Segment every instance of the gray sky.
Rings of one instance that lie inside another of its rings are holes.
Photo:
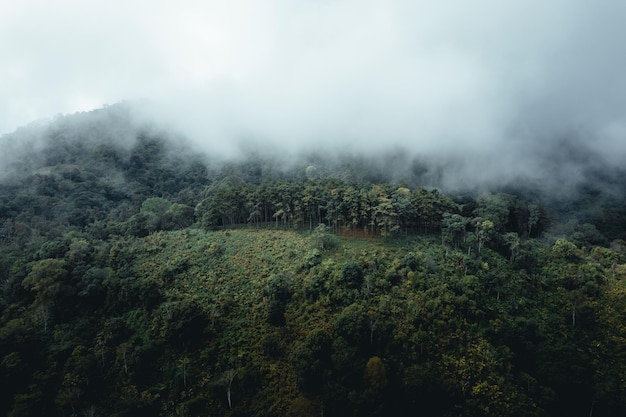
[[[0,0],[0,135],[36,119],[93,109],[127,99],[150,98],[149,115],[179,130],[210,149],[233,151],[241,140],[274,144],[290,150],[304,145],[314,148],[340,144],[359,152],[402,147],[421,153],[455,152],[493,164],[496,158],[509,167],[524,150],[568,134],[593,142],[609,160],[618,163],[626,153],[626,2],[619,0],[452,0],[444,1],[398,0],[233,0],[223,1],[105,0]]]

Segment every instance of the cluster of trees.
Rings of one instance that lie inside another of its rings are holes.
[[[406,187],[388,184],[374,185],[366,183],[346,183],[338,179],[315,180],[267,180],[260,185],[244,183],[228,178],[207,188],[203,199],[195,209],[202,226],[229,226],[248,223],[254,225],[273,222],[284,227],[305,228],[312,230],[320,224],[325,224],[338,234],[343,227],[353,232],[360,230],[371,235],[388,235],[400,232],[414,232],[431,233],[439,229],[443,214],[447,212],[459,212],[459,207],[455,202],[435,190],[429,191],[422,188],[411,190]]]
[[[626,412],[626,341],[623,317],[626,306],[626,246],[608,219],[623,216],[613,203],[605,210],[612,218],[581,209],[562,217],[547,201],[510,192],[455,197],[402,182],[367,181],[372,175],[352,169],[349,175],[340,175],[342,167],[315,169],[308,163],[282,172],[261,158],[212,165],[155,134],[133,132],[124,113],[118,108],[59,120],[35,139],[19,133],[41,151],[16,155],[0,180],[0,380],[7,381],[0,402],[0,415],[90,415],[360,416],[413,415],[418,409],[444,416],[623,416]]]

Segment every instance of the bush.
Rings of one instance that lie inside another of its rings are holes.
[[[327,228],[324,224],[320,224],[315,230],[312,235],[311,241],[314,249],[323,250],[330,250],[336,248],[339,244],[339,239],[334,235],[329,232]]]
[[[344,266],[342,273],[343,280],[349,287],[354,288],[359,288],[363,284],[364,274],[362,268],[358,264],[354,263],[349,263]]]
[[[308,270],[315,266],[320,264],[322,259],[322,257],[321,253],[319,249],[315,248],[308,253],[306,257],[303,265],[304,269]]]

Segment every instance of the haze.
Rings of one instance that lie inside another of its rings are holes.
[[[0,79],[0,135],[34,120],[96,108],[124,100],[149,99],[138,106],[137,114],[184,134],[208,152],[234,155],[242,146],[278,149],[286,153],[308,148],[328,153],[337,150],[366,153],[398,150],[432,159],[453,157],[473,167],[470,172],[462,168],[457,178],[471,176],[484,180],[495,175],[539,177],[547,173],[541,153],[567,142],[591,150],[603,164],[619,165],[626,153],[625,80],[623,74],[626,58],[625,31],[626,5],[623,1],[540,0],[510,1],[319,1],[124,1],[25,0],[3,4],[0,9]]]

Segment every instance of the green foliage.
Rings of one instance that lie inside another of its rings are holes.
[[[357,263],[352,262],[345,265],[342,270],[342,279],[349,287],[354,288],[360,288],[363,282],[364,276],[363,270],[361,268]]]
[[[366,345],[368,341],[369,330],[368,329],[368,320],[365,308],[362,304],[352,304],[345,308],[337,317],[334,323],[334,331],[336,336],[339,336],[346,340],[350,345],[357,347]]]
[[[385,367],[379,356],[372,356],[367,362],[364,372],[363,378],[366,392],[373,394],[380,394],[388,384]]]
[[[579,257],[579,251],[575,244],[570,242],[565,239],[557,239],[557,240],[552,247],[552,257],[557,260],[568,261],[576,261]]]
[[[291,275],[286,273],[281,273],[270,278],[268,285],[269,311],[268,312],[268,322],[273,325],[278,326],[284,326],[286,323],[285,317],[286,305],[292,295],[292,283],[293,279]]]
[[[442,241],[447,244],[457,248],[465,242],[466,227],[468,223],[468,219],[458,214],[452,213],[444,213],[442,221]]]
[[[310,251],[307,255],[304,262],[303,267],[307,270],[308,270],[315,266],[320,264],[322,260],[322,254],[320,250],[316,248]]]
[[[435,239],[396,241],[343,239],[341,251],[318,253],[308,268],[300,268],[311,255],[310,237],[294,232],[252,229],[215,232],[187,229],[154,233],[144,238],[117,239],[104,248],[78,236],[71,238],[62,259],[43,259],[30,264],[23,279],[28,313],[23,320],[4,321],[0,331],[1,375],[19,375],[11,401],[2,403],[5,410],[22,408],[36,369],[45,374],[47,360],[58,360],[62,370],[47,377],[50,395],[36,394],[39,404],[48,403],[61,414],[92,407],[108,414],[145,410],[164,415],[180,408],[205,413],[210,409],[264,415],[263,408],[279,415],[323,409],[328,415],[403,414],[401,407],[419,399],[423,406],[433,407],[444,400],[443,415],[500,415],[539,414],[580,409],[582,402],[564,400],[570,390],[596,399],[596,409],[617,410],[622,407],[619,358],[616,308],[619,304],[623,255],[604,247],[585,253],[568,241],[530,246],[513,234],[502,237],[517,254],[514,260],[484,248],[478,260],[438,245]],[[102,304],[98,310],[88,303],[72,305],[91,315],[83,324],[57,307],[59,301],[74,296]],[[543,272],[535,276],[514,268],[522,261]],[[238,370],[228,386],[219,381],[227,369]],[[49,353],[32,356],[37,343],[50,344]],[[74,279],[71,271],[82,265],[84,273]],[[596,359],[598,355],[611,358],[611,367]],[[173,405],[170,398],[186,398]],[[38,323],[33,333],[27,323]],[[229,386],[232,408],[226,399]],[[572,327],[572,310],[577,318]]]
[[[305,342],[298,345],[291,354],[290,360],[296,370],[298,377],[298,385],[304,392],[312,394],[322,394],[324,383],[330,373],[331,361],[331,338],[324,330],[315,329],[307,338]]]
[[[626,414],[625,355],[626,246],[618,238],[625,238],[619,201],[562,207],[505,193],[452,199],[438,191],[384,181],[384,174],[364,173],[365,161],[335,168],[321,158],[289,171],[261,158],[210,165],[158,134],[122,129],[112,136],[90,114],[81,129],[58,122],[41,142],[46,154],[23,156],[11,163],[15,178],[0,181],[0,381],[8,381],[0,398],[0,415],[246,415],[407,416],[426,409],[443,416],[589,415],[616,416]],[[108,116],[125,126],[123,113]]]
[[[67,272],[64,261],[55,259],[47,259],[36,262],[33,266],[30,272],[21,283],[23,287],[35,293],[36,302],[43,304],[52,303],[56,300],[59,295],[67,286],[66,282]]]
[[[313,249],[322,250],[329,250],[333,249],[338,246],[339,242],[336,236],[330,233],[328,229],[324,224],[320,224],[314,231],[311,236],[311,242]]]

